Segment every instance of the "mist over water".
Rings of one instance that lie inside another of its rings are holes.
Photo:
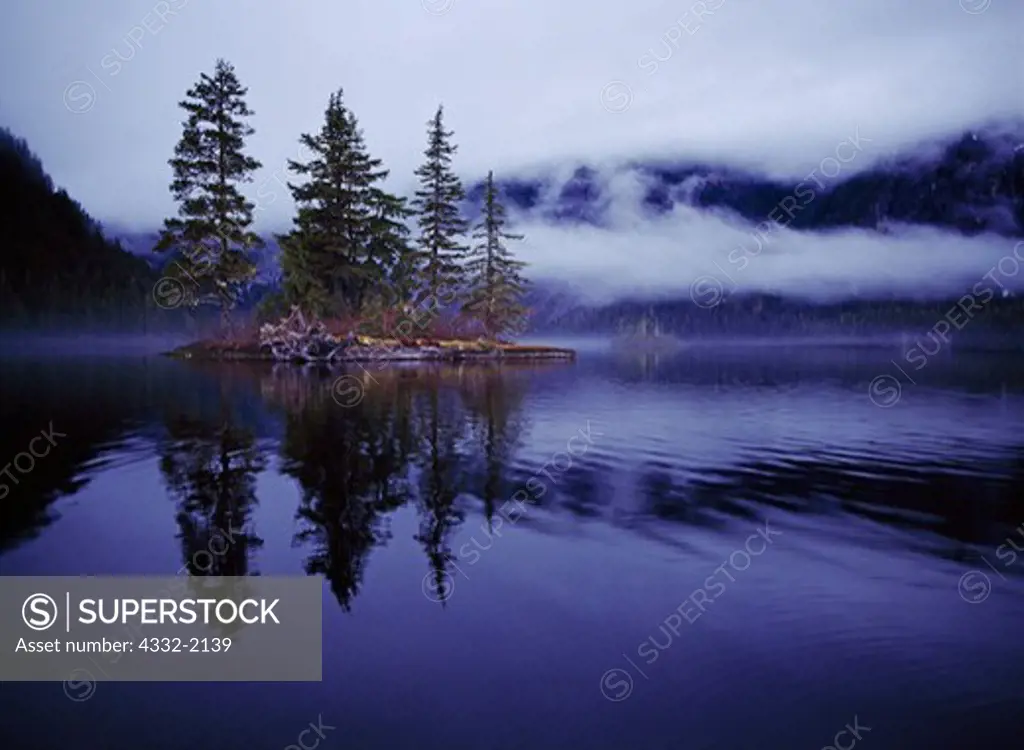
[[[194,336],[187,334],[162,334],[88,333],[54,333],[26,332],[22,333],[7,331],[0,334],[0,355],[5,358],[22,357],[47,358],[58,357],[99,357],[156,356],[196,340]]]

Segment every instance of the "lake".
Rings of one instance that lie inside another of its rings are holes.
[[[5,748],[197,748],[278,750],[305,740],[305,748],[522,748],[851,748],[994,748],[1019,743],[1024,702],[1024,553],[1024,456],[1024,356],[996,351],[949,350],[912,372],[891,347],[843,341],[780,345],[706,344],[668,355],[621,355],[599,340],[586,340],[575,364],[322,370],[285,366],[177,362],[132,347],[63,356],[7,347],[0,366],[1,459],[8,464],[44,431],[54,439],[48,455],[18,469],[0,506],[0,575],[308,575],[323,580],[323,681],[319,683],[6,683],[1,686],[0,744]],[[231,547],[210,555],[211,541],[225,528],[232,531]]]

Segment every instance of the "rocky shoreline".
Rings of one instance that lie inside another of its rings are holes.
[[[167,356],[182,359],[217,360],[246,360],[328,364],[350,362],[440,362],[493,361],[574,360],[576,354],[573,350],[541,346],[525,346],[485,339],[382,338],[356,335],[354,331],[342,336],[330,333],[325,324],[318,320],[308,321],[297,307],[277,324],[268,323],[261,326],[258,337],[245,340],[210,340],[197,342],[168,352]]]
[[[460,341],[430,341],[403,343],[383,341],[378,344],[351,343],[321,356],[297,353],[293,356],[284,356],[257,342],[201,341],[167,352],[165,356],[180,359],[225,361],[312,362],[342,363],[349,362],[455,362],[480,361],[489,362],[511,360],[518,361],[575,361],[575,350],[543,346],[526,346],[502,343],[489,345]]]

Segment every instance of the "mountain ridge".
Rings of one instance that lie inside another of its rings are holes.
[[[811,187],[805,181],[786,181],[728,165],[708,162],[645,159],[626,161],[602,170],[582,163],[573,168],[571,176],[559,185],[554,170],[538,170],[534,176],[516,176],[496,180],[508,206],[512,221],[537,220],[556,225],[609,226],[615,201],[621,199],[609,186],[617,178],[633,178],[640,188],[636,208],[639,214],[655,220],[681,206],[728,213],[752,224],[785,218],[787,228],[798,232],[853,228],[886,233],[894,225],[928,226],[969,236],[988,233],[1010,238],[1024,238],[1024,122],[1012,122],[972,129],[943,138],[933,139],[880,158],[867,167],[839,178],[814,191],[814,198],[786,214],[779,211],[785,200]],[[116,222],[106,222],[103,227],[129,251],[157,264],[152,249],[159,231],[134,232],[120,229]],[[263,232],[266,248],[256,253],[262,281],[272,282],[280,250],[273,235],[286,229]],[[471,220],[478,217],[484,190],[483,180],[467,184],[464,208]]]
[[[884,231],[893,223],[928,226],[971,235],[987,232],[1007,237],[1024,238],[1024,122],[1013,121],[990,125],[919,143],[915,147],[879,157],[865,168],[831,179],[826,175],[814,188],[814,197],[790,215],[785,225],[797,231],[855,228]],[[787,181],[727,165],[683,160],[630,160],[603,170],[581,163],[561,185],[554,183],[552,172],[531,177],[513,177],[497,181],[514,216],[551,222],[606,226],[615,196],[609,184],[616,178],[633,177],[640,188],[637,208],[640,215],[655,219],[680,206],[727,211],[751,223],[766,221],[787,197],[800,196],[801,185],[811,190],[810,178]],[[469,206],[478,205],[484,185],[478,181],[467,188]]]

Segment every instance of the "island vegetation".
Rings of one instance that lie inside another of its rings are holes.
[[[253,134],[245,89],[231,64],[219,59],[212,74],[204,73],[179,104],[186,114],[180,139],[169,162],[174,172],[170,190],[178,205],[178,215],[167,219],[155,250],[171,256],[164,273],[178,283],[186,305],[193,307],[213,301],[221,308],[222,338],[185,348],[181,356],[318,360],[379,358],[412,359],[447,359],[457,356],[571,356],[563,350],[514,346],[509,340],[524,331],[528,312],[522,303],[527,284],[522,273],[526,264],[514,258],[507,243],[524,238],[506,231],[507,219],[492,173],[488,175],[481,219],[474,228],[461,214],[465,191],[452,163],[458,149],[445,125],[442,105],[428,122],[423,163],[414,171],[419,185],[411,201],[386,190],[389,170],[369,152],[356,116],[345,104],[342,89],[330,94],[320,130],[298,136],[308,159],[288,161],[289,187],[296,209],[291,230],[279,236],[281,285],[262,305],[263,327],[240,334],[233,328],[232,311],[240,295],[253,282],[257,269],[250,253],[264,243],[252,227],[255,204],[240,189],[262,165],[246,151],[246,139]]]

